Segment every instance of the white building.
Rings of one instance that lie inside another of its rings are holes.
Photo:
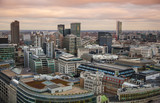
[[[115,62],[118,58],[118,55],[113,55],[109,54],[99,55],[101,54],[97,55],[93,55],[92,57],[94,61],[102,62],[103,64],[103,62],[106,63],[114,63],[114,60]]]
[[[80,57],[84,54],[86,53],[95,54],[105,54],[105,48],[107,47],[103,46],[100,46],[95,44],[93,45],[88,45],[83,48],[78,48],[78,55],[77,53],[78,57]]]
[[[103,93],[104,90],[103,89],[102,81],[104,74],[103,72],[96,72],[96,73],[85,71],[86,72],[81,72],[80,76],[83,80],[84,78],[84,89],[91,91],[98,95],[102,93]]]
[[[158,48],[157,48],[154,46],[142,46],[138,47],[131,47],[130,50],[130,56],[133,57],[140,55],[145,58],[151,58],[158,53]]]
[[[46,42],[46,56],[52,58],[54,58],[54,41],[50,41]]]
[[[29,57],[31,54],[38,55],[44,55],[43,49],[40,47],[29,47],[25,46],[23,49],[24,51],[24,67],[27,67],[25,68],[29,67]]]
[[[81,58],[74,57],[74,55],[66,53],[67,54],[64,54],[59,58],[57,62],[58,64],[58,69],[59,67],[58,72],[66,74],[73,74],[71,73],[76,74],[77,68],[81,63],[85,63],[84,62]]]

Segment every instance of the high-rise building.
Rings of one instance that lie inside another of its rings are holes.
[[[106,51],[106,53],[111,53],[112,49],[112,36],[108,35],[104,36],[100,36],[99,41],[99,45],[102,46],[107,46]]]
[[[59,24],[58,27],[58,31],[62,34],[63,34],[64,37],[65,35],[65,25],[61,24]]]
[[[111,35],[111,33],[107,32],[98,32],[98,43],[101,36]]]
[[[20,32],[19,27],[19,21],[15,20],[15,21],[11,23],[11,43],[18,44],[19,44],[20,40],[19,30]]]
[[[47,41],[46,44],[46,56],[52,58],[54,58],[55,54],[54,56],[54,41]]]
[[[74,55],[78,54],[77,53],[78,48],[81,46],[81,41],[80,37],[74,36],[76,35],[70,34],[72,35],[67,35],[64,39],[64,48],[66,48],[67,52],[72,54]]]
[[[117,20],[116,29],[116,33],[117,39],[119,39],[119,35],[123,34],[122,33],[122,22],[118,21]]]
[[[65,29],[65,36],[71,34],[71,29]]]
[[[79,37],[80,37],[81,25],[81,23],[71,23],[71,34],[73,34]]]

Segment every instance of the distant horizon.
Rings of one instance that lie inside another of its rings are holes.
[[[108,31],[115,32],[116,32],[116,30],[81,30],[81,32],[96,31],[94,32],[98,31],[102,32],[100,31],[104,32],[102,31],[106,32]],[[160,30],[121,30],[125,32],[130,31],[146,31],[144,32],[152,31],[156,31],[160,32]],[[29,31],[59,31],[57,30],[20,30],[20,32]],[[11,30],[0,30],[0,32],[6,31],[4,32],[9,32]]]
[[[122,22],[123,30],[160,30],[160,1],[158,0],[145,0],[147,1],[139,0],[79,0],[81,1],[73,0],[0,0],[0,30],[9,30],[10,28],[10,23],[14,21],[14,20],[18,20],[20,23],[20,29],[25,30],[52,30],[52,29],[56,30],[58,24],[65,24],[67,29],[68,28],[70,27],[70,23],[75,22],[80,22],[82,30],[116,30],[116,21],[120,21]]]

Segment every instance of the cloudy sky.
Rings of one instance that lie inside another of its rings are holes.
[[[116,26],[116,21],[118,20],[123,22],[123,30],[160,30],[160,0],[0,0],[0,30],[10,30],[10,23],[15,20],[19,20],[20,22],[20,29],[23,30],[56,30],[57,28],[57,24],[65,24],[67,29],[68,27],[69,29],[71,21],[72,22],[81,22],[82,28],[82,30],[115,30]]]

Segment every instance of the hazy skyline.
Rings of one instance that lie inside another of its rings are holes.
[[[72,22],[81,22],[82,28],[82,30],[115,30],[116,28],[116,22],[117,20],[122,21],[123,25],[123,30],[160,30],[160,0],[147,0],[143,1],[137,0],[79,0],[81,1],[75,0],[0,0],[0,30],[10,30],[10,23],[15,20],[21,21],[20,22],[20,29],[23,30],[56,30],[58,24],[65,24],[67,29],[68,27],[69,29],[71,21]]]

